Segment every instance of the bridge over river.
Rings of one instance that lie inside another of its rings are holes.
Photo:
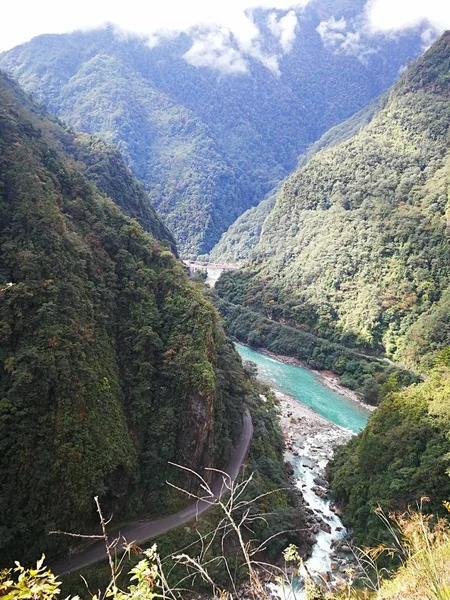
[[[184,260],[184,264],[189,268],[191,275],[197,271],[207,271],[207,277],[205,281],[210,287],[214,287],[222,272],[227,271],[235,270],[238,268],[238,264],[222,263],[204,263]]]

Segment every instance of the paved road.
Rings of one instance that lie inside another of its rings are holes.
[[[141,544],[195,518],[200,514],[211,508],[211,497],[208,501],[198,501],[179,512],[157,520],[145,521],[138,521],[127,524],[109,534],[111,541],[116,539],[120,535],[123,543],[132,543]],[[103,541],[98,541],[81,551],[71,556],[60,560],[49,566],[56,575],[64,575],[100,561],[106,558],[105,546]],[[228,483],[235,480],[245,459],[249,445],[253,435],[253,425],[248,409],[243,416],[243,430],[238,443],[232,450],[229,463],[225,471]],[[221,476],[212,484],[212,492],[217,500],[226,490],[224,483],[225,476]]]

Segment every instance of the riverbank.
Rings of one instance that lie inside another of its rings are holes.
[[[362,406],[369,411],[373,411],[377,407],[367,404],[364,400],[362,394],[341,385],[339,376],[330,371],[313,369],[303,362],[294,357],[277,354],[263,348],[258,348],[258,352],[284,364],[303,368],[313,373],[320,378],[322,384],[337,393],[345,397]]]
[[[278,402],[280,413],[280,422],[287,449],[293,444],[298,444],[299,438],[309,437],[321,433],[330,433],[335,440],[335,444],[343,444],[351,438],[353,433],[345,428],[339,427],[317,413],[312,409],[285,393],[277,390],[273,390]]]

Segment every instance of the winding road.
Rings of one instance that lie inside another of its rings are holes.
[[[205,497],[206,499],[198,501],[179,512],[157,520],[139,521],[130,523],[110,532],[108,536],[111,542],[120,537],[120,543],[115,550],[120,554],[120,548],[129,543],[142,544],[151,539],[183,524],[195,518],[212,507],[213,503],[213,497]],[[235,480],[245,459],[253,434],[253,426],[250,414],[247,408],[243,417],[243,429],[237,445],[232,448],[229,463],[224,471],[226,475],[220,475],[214,482],[211,489],[216,500],[228,489],[225,483],[229,484]],[[66,558],[61,559],[50,565],[52,572],[58,575],[70,573],[105,559],[106,555],[104,540],[99,540],[83,550]]]

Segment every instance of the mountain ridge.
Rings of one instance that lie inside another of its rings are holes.
[[[143,181],[157,209],[174,234],[184,258],[191,258],[211,250],[222,234],[242,212],[259,203],[265,195],[295,167],[298,155],[332,126],[353,114],[386,89],[408,57],[421,53],[420,29],[407,38],[389,39],[382,36],[366,37],[360,32],[360,45],[348,51],[333,45],[319,24],[342,18],[350,29],[354,27],[363,5],[359,0],[340,2],[327,6],[320,0],[295,13],[297,33],[289,50],[281,52],[268,24],[271,15],[279,19],[288,12],[260,10],[253,13],[253,21],[260,31],[259,50],[245,56],[246,72],[227,74],[215,71],[202,63],[196,66],[189,62],[189,52],[198,44],[208,44],[208,30],[195,30],[160,41],[151,48],[136,37],[120,38],[111,29],[41,37],[0,55],[0,65],[49,108],[71,124],[89,133],[99,133],[119,146],[134,174]],[[270,55],[277,60],[279,74],[267,67]],[[228,40],[235,53],[240,51],[232,35]],[[364,54],[363,46],[373,50]],[[338,35],[351,35],[350,30]]]

